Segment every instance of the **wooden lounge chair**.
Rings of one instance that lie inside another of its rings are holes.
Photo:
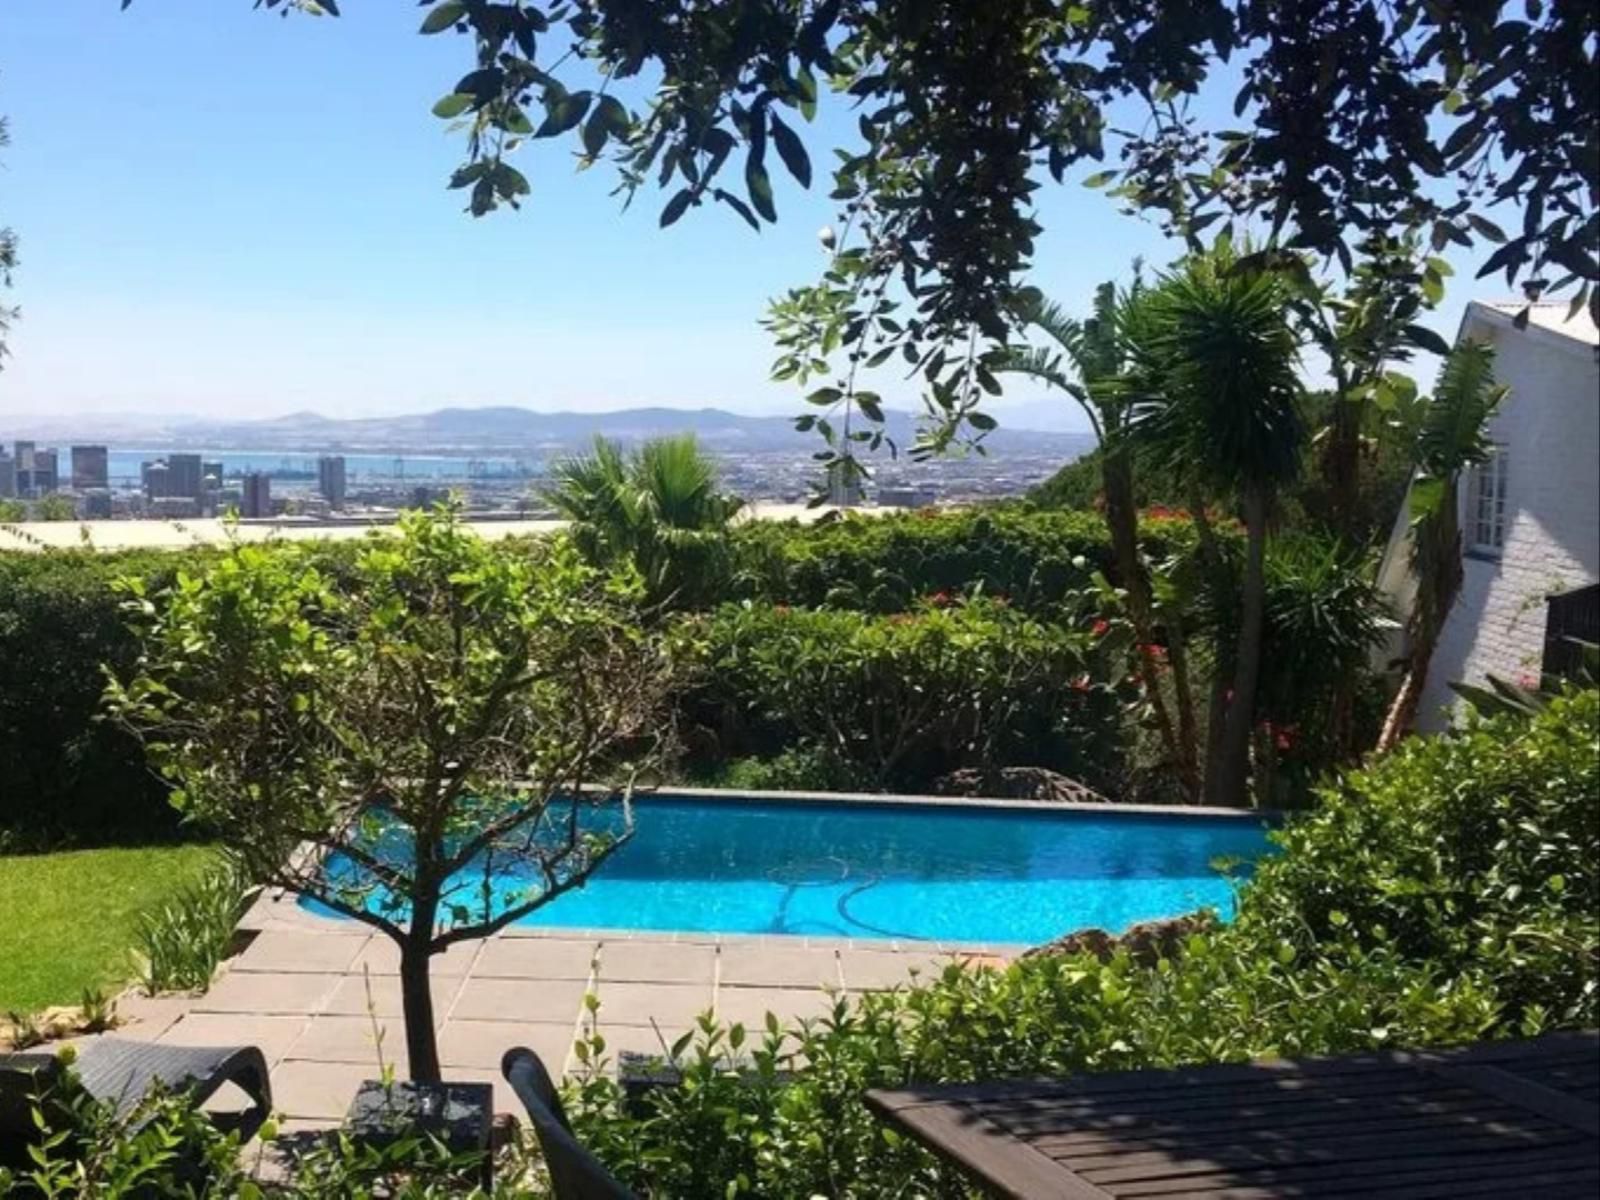
[[[156,1083],[185,1096],[198,1107],[229,1081],[239,1086],[253,1102],[251,1108],[235,1120],[218,1122],[239,1128],[246,1138],[271,1114],[271,1095],[267,1064],[262,1052],[255,1046],[195,1047],[148,1043],[101,1036],[80,1044],[73,1071],[79,1086],[92,1097],[113,1106],[118,1117],[128,1116]],[[0,1056],[0,1153],[36,1135],[31,1113],[36,1097],[60,1081],[63,1069],[60,1058],[49,1052],[23,1052]]]
[[[515,1047],[502,1056],[501,1072],[523,1105],[540,1141],[556,1200],[637,1200],[633,1193],[616,1180],[594,1156],[573,1137],[550,1074],[534,1052],[524,1047]]]

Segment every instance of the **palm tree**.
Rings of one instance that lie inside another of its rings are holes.
[[[1236,500],[1246,531],[1246,553],[1239,588],[1239,626],[1232,650],[1231,687],[1227,686],[1226,656],[1218,658],[1208,741],[1206,798],[1215,803],[1244,803],[1249,772],[1249,750],[1264,624],[1265,555],[1269,524],[1279,489],[1299,473],[1304,432],[1299,409],[1298,342],[1288,318],[1288,287],[1276,269],[1248,269],[1224,241],[1209,253],[1193,256],[1153,288],[1128,335],[1137,352],[1129,377],[1136,392],[1132,422],[1135,435],[1159,463],[1187,482],[1204,555],[1214,582],[1222,582],[1227,566],[1206,515],[1207,496]]]
[[[643,577],[649,597],[655,604],[684,603],[713,593],[722,576],[727,526],[742,507],[742,500],[719,491],[716,466],[699,448],[692,434],[647,441],[629,455],[612,441],[597,436],[592,453],[559,462],[552,483],[542,494],[571,524],[570,532],[579,549],[596,565],[630,561]]]
[[[1131,449],[1127,439],[1129,404],[1123,374],[1128,363],[1122,330],[1145,295],[1140,283],[1121,295],[1109,281],[1096,288],[1091,317],[1081,321],[1067,315],[1057,303],[1042,301],[1029,316],[1029,324],[1054,345],[1013,348],[997,369],[1025,375],[1073,397],[1084,411],[1099,444],[1104,512],[1119,579],[1124,589],[1129,617],[1141,646],[1157,645],[1157,613],[1150,576],[1139,547]],[[1181,627],[1174,618],[1168,622],[1168,659],[1175,681],[1176,727],[1167,707],[1155,658],[1143,652],[1136,655],[1136,668],[1143,678],[1157,726],[1187,794],[1194,800],[1200,799],[1196,728]]]
[[[1459,511],[1459,480],[1463,469],[1486,461],[1492,449],[1486,435],[1486,424],[1509,390],[1495,382],[1493,372],[1494,351],[1487,344],[1469,341],[1455,348],[1445,361],[1424,414],[1416,445],[1416,475],[1410,488],[1410,562],[1418,590],[1406,624],[1410,650],[1406,674],[1388,712],[1376,747],[1380,752],[1393,748],[1413,723],[1439,636],[1463,582],[1462,545]]]

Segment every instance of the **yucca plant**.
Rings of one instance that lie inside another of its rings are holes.
[[[608,567],[629,562],[641,573],[651,602],[687,606],[714,595],[726,572],[726,531],[744,502],[719,490],[717,467],[700,449],[692,434],[647,441],[631,454],[607,439],[597,437],[592,453],[558,463],[552,484],[543,491],[546,498],[570,523],[573,541],[593,566]]]
[[[1128,378],[1135,393],[1132,428],[1145,453],[1192,488],[1191,507],[1212,572],[1224,569],[1206,518],[1206,499],[1213,497],[1235,501],[1243,517],[1247,541],[1239,593],[1238,631],[1231,665],[1220,661],[1214,685],[1205,789],[1212,803],[1244,802],[1265,616],[1265,561],[1269,523],[1280,489],[1299,473],[1303,440],[1297,339],[1288,317],[1289,290],[1283,275],[1272,269],[1249,269],[1225,240],[1208,253],[1194,255],[1162,279],[1133,314],[1138,322],[1129,329],[1134,355]]]

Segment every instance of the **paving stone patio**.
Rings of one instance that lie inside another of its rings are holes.
[[[886,988],[941,967],[952,954],[1003,958],[1018,949],[830,939],[511,928],[484,941],[459,944],[434,960],[432,973],[442,1062],[448,1078],[496,1083],[496,1109],[514,1112],[516,1104],[498,1076],[499,1058],[510,1046],[529,1045],[555,1070],[573,1066],[572,1045],[579,1032],[598,1029],[611,1057],[624,1050],[659,1052],[709,1010],[722,1020],[760,1026],[769,1010],[785,1020],[824,1014],[836,995]],[[406,1065],[395,947],[387,938],[353,922],[314,916],[286,897],[272,896],[257,904],[242,927],[253,940],[225,966],[204,995],[124,999],[120,1035],[183,1044],[256,1044],[269,1060],[275,1105],[291,1129],[324,1127],[342,1118],[360,1082],[379,1074],[380,1055],[403,1075]],[[591,1016],[584,999],[593,992],[599,1009]]]

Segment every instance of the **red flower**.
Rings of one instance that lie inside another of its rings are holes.
[[[1091,633],[1096,637],[1103,637],[1110,630],[1110,625],[1108,621],[1104,619],[1097,619],[1093,624],[1091,628]]]

